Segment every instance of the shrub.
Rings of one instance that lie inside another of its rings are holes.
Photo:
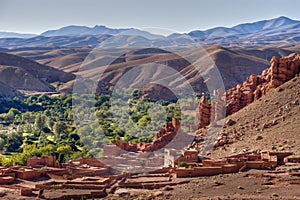
[[[183,162],[179,162],[178,165],[178,167],[188,167],[187,163]]]

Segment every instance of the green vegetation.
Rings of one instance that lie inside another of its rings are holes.
[[[187,168],[188,166],[186,162],[179,162],[178,165],[178,167],[183,167]]]
[[[38,156],[55,155],[59,162],[78,159],[81,157],[101,156],[103,153],[103,146],[107,144],[112,144],[119,140],[125,141],[131,143],[136,143],[151,142],[154,138],[158,130],[164,125],[165,121],[171,120],[173,116],[180,119],[184,122],[192,124],[194,122],[194,118],[190,116],[186,116],[181,113],[179,103],[173,102],[159,101],[155,102],[148,99],[142,98],[140,91],[130,91],[126,98],[122,97],[113,99],[110,95],[100,95],[93,97],[86,95],[75,96],[67,95],[47,96],[49,95],[31,96],[25,99],[14,98],[13,100],[0,102],[0,151],[2,151],[0,158],[0,165],[24,165],[29,157]],[[72,108],[72,101],[79,105]],[[129,113],[129,117],[121,114],[125,112]],[[124,100],[125,99],[126,106],[124,108]],[[79,103],[84,101],[84,105]]]

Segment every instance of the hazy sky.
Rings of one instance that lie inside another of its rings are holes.
[[[105,25],[111,27],[133,27],[140,28],[153,27],[169,29],[180,32],[187,32],[197,29],[202,30],[218,26],[223,26],[230,27],[240,23],[250,22],[278,17],[283,15],[294,19],[300,19],[300,14],[299,10],[300,4],[300,0],[200,0],[80,0],[0,0],[0,31],[40,33],[49,29],[56,29],[70,24],[90,26],[99,25]]]

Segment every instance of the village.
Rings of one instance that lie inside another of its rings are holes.
[[[83,158],[77,161],[70,161],[66,163],[59,164],[56,160],[55,156],[41,157],[33,157],[27,160],[27,166],[19,166],[1,167],[0,172],[0,186],[11,190],[12,189],[21,196],[43,199],[69,199],[94,198],[102,198],[111,195],[121,195],[116,192],[120,189],[137,189],[150,190],[163,188],[188,183],[193,177],[212,176],[221,174],[240,173],[252,169],[274,171],[277,166],[289,163],[300,163],[300,156],[293,155],[293,152],[272,152],[268,151],[254,152],[243,152],[227,157],[220,159],[212,159],[205,157],[200,157],[198,151],[193,149],[184,150],[181,156],[176,157],[176,151],[170,149],[166,149],[162,159],[156,159],[162,162],[160,168],[155,168],[148,162],[144,162],[144,167],[152,167],[153,171],[145,173],[121,172],[115,169],[113,165],[105,165],[100,159],[92,158]],[[119,148],[114,145],[109,145],[104,148],[109,149],[106,156],[111,156],[111,150]],[[0,196],[4,198],[7,194],[1,191]],[[132,156],[133,152],[127,153]]]

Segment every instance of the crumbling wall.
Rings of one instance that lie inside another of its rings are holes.
[[[57,164],[56,157],[54,156],[45,156],[43,157],[33,157],[28,159],[27,162],[27,166],[32,167],[33,167],[37,168],[46,166],[49,167],[58,167],[58,162]]]
[[[23,169],[16,170],[12,170],[16,173],[16,178],[27,180],[32,180],[37,179],[42,177],[42,173],[40,171],[32,169],[23,168]]]
[[[95,158],[81,158],[79,161],[80,165],[84,165],[84,164],[95,167],[106,167],[106,165],[102,163],[99,159]]]

